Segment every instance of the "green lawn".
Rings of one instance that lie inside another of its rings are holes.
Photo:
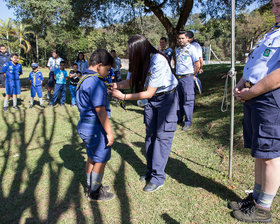
[[[10,107],[8,113],[0,111],[0,223],[134,223],[240,223],[231,217],[227,204],[231,200],[246,196],[244,190],[252,189],[254,180],[253,175],[253,160],[250,155],[250,150],[242,148],[242,107],[241,103],[236,103],[233,172],[233,178],[230,182],[227,177],[228,170],[229,132],[230,112],[221,113],[220,108],[225,80],[224,76],[229,69],[230,65],[210,65],[205,67],[205,72],[200,77],[203,84],[203,94],[197,97],[195,104],[194,123],[192,130],[186,133],[181,131],[179,125],[174,140],[172,150],[166,169],[167,177],[164,187],[153,193],[143,193],[144,183],[139,181],[139,176],[145,173],[145,162],[144,147],[145,127],[143,123],[143,108],[137,106],[135,102],[127,102],[127,112],[125,112],[112,101],[111,107],[112,111],[111,123],[115,133],[115,140],[112,150],[112,157],[105,172],[104,185],[111,185],[111,191],[116,194],[116,198],[108,202],[88,202],[82,193],[85,183],[85,176],[84,172],[86,155],[82,142],[76,131],[76,125],[79,119],[79,114],[77,108],[69,107],[70,97],[68,92],[66,107],[57,106],[53,108],[41,109],[37,106],[29,110],[30,94],[28,76],[31,68],[25,68],[22,80],[22,93],[20,97],[20,111],[15,111]],[[278,193],[273,205],[273,217],[274,223],[280,223],[280,198]],[[242,66],[237,66],[238,76],[242,74]],[[46,81],[48,70],[42,69]],[[0,102],[2,109],[3,101],[2,96]],[[2,88],[1,94],[5,92]]]

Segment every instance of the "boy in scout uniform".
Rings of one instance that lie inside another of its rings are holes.
[[[11,60],[2,67],[1,73],[3,73],[6,79],[5,87],[6,89],[6,95],[4,101],[3,111],[7,111],[8,109],[8,101],[9,101],[11,94],[13,97],[13,108],[17,110],[20,108],[17,105],[17,97],[21,92],[21,86],[19,76],[22,75],[22,68],[21,64],[18,63],[18,55],[16,54],[12,54],[11,56]]]

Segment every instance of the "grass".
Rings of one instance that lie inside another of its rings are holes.
[[[205,72],[200,77],[203,84],[203,94],[198,96],[195,103],[194,124],[192,130],[186,133],[181,131],[179,125],[175,135],[172,150],[166,169],[167,177],[164,187],[158,191],[150,194],[142,191],[144,183],[139,181],[139,176],[145,173],[145,160],[144,149],[145,127],[143,123],[143,108],[137,106],[135,102],[127,102],[128,111],[124,112],[120,107],[116,107],[113,101],[111,105],[112,113],[111,123],[115,133],[115,141],[112,152],[112,157],[105,171],[104,185],[111,185],[111,191],[116,194],[116,198],[108,202],[88,202],[83,194],[85,179],[84,173],[86,154],[81,140],[76,131],[76,125],[79,119],[78,109],[69,107],[70,100],[69,91],[67,98],[67,106],[41,109],[37,106],[29,110],[30,89],[27,78],[30,69],[25,68],[22,80],[22,93],[20,97],[20,111],[15,111],[9,107],[9,113],[0,112],[0,223],[240,223],[231,217],[227,204],[231,200],[246,196],[243,190],[252,189],[254,180],[253,175],[253,160],[250,155],[250,150],[242,148],[242,105],[236,102],[233,172],[233,180],[228,180],[229,123],[230,115],[229,111],[222,113],[220,109],[226,73],[229,69],[229,65],[210,65],[205,67]],[[280,223],[280,198],[278,194],[273,205],[273,213],[274,223]],[[238,76],[242,74],[242,66],[237,66]],[[48,73],[46,69],[42,69],[46,81]],[[3,97],[0,103],[3,106]]]

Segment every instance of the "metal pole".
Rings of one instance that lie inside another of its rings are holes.
[[[231,70],[230,74],[231,78],[231,110],[230,129],[230,142],[229,161],[229,179],[232,179],[232,165],[233,147],[234,127],[234,98],[233,93],[236,82],[235,62],[235,0],[232,0],[231,3],[231,13],[232,11],[231,18],[231,64]]]

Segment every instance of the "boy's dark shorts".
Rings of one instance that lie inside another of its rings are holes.
[[[48,87],[54,87],[55,84],[54,73],[52,70],[49,74],[48,85]]]
[[[108,141],[106,135],[106,133],[101,124],[87,124],[79,122],[77,129],[78,133],[85,144],[88,157],[93,161],[99,163],[104,163],[110,160],[111,156],[111,147],[107,147]]]
[[[253,157],[263,159],[271,159],[275,158],[280,157],[280,88],[272,91],[245,102],[244,105],[244,113],[243,128],[244,144],[245,148],[251,148],[251,153]]]

